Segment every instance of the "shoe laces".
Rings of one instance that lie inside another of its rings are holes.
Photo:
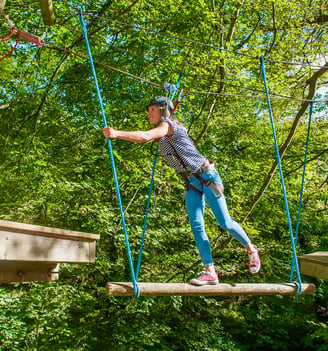
[[[258,251],[256,247],[255,250],[251,252],[248,252],[249,257],[250,265],[256,265],[258,262],[259,260]]]
[[[205,275],[208,275],[214,277],[216,276],[216,273],[209,272],[205,270],[202,271],[197,273],[199,277],[199,278]]]

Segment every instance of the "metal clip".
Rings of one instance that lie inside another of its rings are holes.
[[[173,91],[176,91],[177,89],[177,88],[175,84],[165,83],[164,84],[164,89],[167,91],[171,91],[169,92]]]

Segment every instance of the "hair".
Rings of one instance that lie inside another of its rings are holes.
[[[166,117],[164,116],[165,112],[165,107],[163,106],[159,106],[162,119],[163,118],[169,118],[174,121],[178,123],[180,125],[185,128],[185,126],[176,118],[171,117],[174,116],[170,111],[168,108],[166,112]]]
[[[171,115],[171,113],[168,107],[166,110],[166,116],[164,116],[165,112],[165,107],[163,106],[159,106],[160,111],[162,119],[163,118],[169,118]]]

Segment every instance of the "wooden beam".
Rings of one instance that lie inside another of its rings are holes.
[[[98,234],[87,233],[75,231],[61,229],[49,227],[34,225],[23,223],[16,222],[3,220],[0,220],[0,230],[13,232],[18,233],[22,233],[39,236],[47,236],[59,238],[70,238],[73,240],[78,240],[82,239],[88,241],[100,240]]]
[[[57,237],[41,236],[21,233],[7,232],[0,229],[0,261],[21,261],[44,262],[49,262],[86,263],[94,262],[96,242],[66,239],[62,237],[58,238]]]
[[[223,284],[200,286],[196,286],[184,283],[138,283],[140,290],[140,296],[171,296],[175,295],[186,296],[227,296],[250,295],[258,296],[265,295],[295,295],[297,290],[296,285],[291,283],[271,284],[272,283],[259,284],[253,283]],[[134,296],[134,291],[132,283],[122,282],[109,282],[106,287],[107,295],[110,296]],[[316,290],[315,284],[302,284],[302,294],[314,294]]]
[[[0,283],[5,283],[29,281],[45,281],[58,279],[58,271],[57,264],[65,262],[70,263],[91,263],[95,262],[96,242],[100,236],[96,234],[87,233],[65,230],[61,229],[0,220]]]
[[[18,262],[7,261],[5,262],[1,262],[0,267],[0,283],[12,283],[16,282],[37,281],[54,281],[58,280],[59,272],[59,266],[55,263],[26,262],[22,261]]]
[[[52,2],[52,0],[39,0],[43,19],[45,24],[49,26],[51,26],[55,24],[55,17]]]
[[[317,278],[322,279],[328,280],[328,252],[317,252],[313,253],[300,256],[298,258],[300,271],[302,274]]]
[[[72,231],[60,229],[0,220],[0,266],[2,261],[13,261],[46,262],[59,263],[63,262],[72,263],[91,263],[95,261],[96,240],[99,240],[99,235],[95,234]]]

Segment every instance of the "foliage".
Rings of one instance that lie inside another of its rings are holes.
[[[319,291],[313,296],[296,297],[156,298],[109,298],[105,296],[106,281],[127,281],[130,277],[111,169],[101,129],[101,116],[77,13],[77,6],[83,7],[106,115],[111,126],[126,130],[147,129],[145,105],[151,96],[162,95],[164,82],[175,82],[180,72],[184,71],[182,85],[186,95],[176,115],[186,125],[199,150],[215,162],[225,185],[225,193],[232,216],[241,222],[260,249],[263,265],[260,275],[250,276],[247,270],[247,256],[240,245],[219,229],[210,211],[206,210],[207,229],[212,245],[215,262],[224,282],[280,282],[289,280],[291,249],[279,178],[276,173],[252,212],[247,215],[275,159],[274,150],[258,56],[264,56],[278,140],[280,148],[289,136],[299,113],[300,119],[282,160],[292,221],[296,222],[308,117],[306,98],[314,81],[317,88],[316,100],[327,100],[325,67],[327,47],[327,5],[322,0],[260,1],[231,0],[225,1],[75,1],[54,3],[57,22],[52,28],[43,25],[38,2],[8,1],[4,11],[18,28],[44,38],[46,44],[41,49],[23,40],[12,55],[1,62],[0,115],[0,218],[23,222],[100,234],[96,264],[86,266],[62,265],[59,283],[34,283],[2,286],[0,301],[0,350],[301,350],[327,350],[328,297],[326,281],[313,280]],[[189,227],[182,196],[184,186],[161,159],[155,173],[155,186],[149,218],[140,281],[188,281],[201,267]],[[327,228],[327,129],[326,102],[316,102],[314,110],[298,247],[299,254],[328,249]],[[151,171],[154,147],[113,140],[113,146],[132,252],[138,252]],[[4,55],[14,43],[12,39],[0,45],[0,55]],[[2,22],[0,27],[1,37],[9,28]]]

